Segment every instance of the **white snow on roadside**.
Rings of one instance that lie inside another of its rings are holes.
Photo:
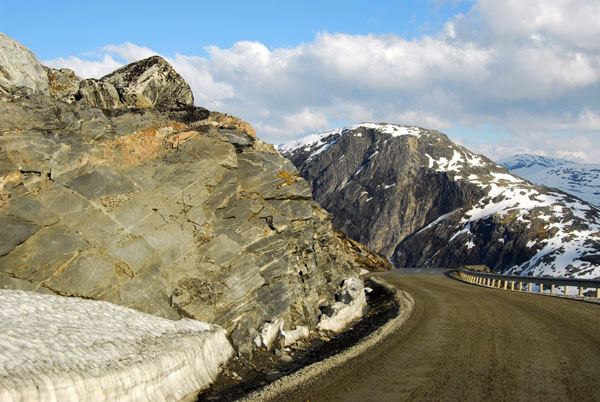
[[[270,350],[278,336],[283,327],[283,321],[280,319],[276,319],[272,322],[267,322],[262,325],[259,336],[258,334],[254,340],[257,347],[264,347],[268,350]]]
[[[307,339],[310,333],[308,328],[304,326],[300,326],[295,329],[288,331],[281,331],[281,333],[284,338],[284,345],[289,346],[294,344],[298,341],[302,339]]]
[[[84,400],[103,401],[180,400],[186,395],[208,386],[216,378],[220,366],[232,356],[233,350],[222,328],[207,323],[186,319],[173,321],[153,316],[106,302],[56,296],[20,291],[0,290],[0,401],[46,400],[51,401]]]
[[[353,321],[361,317],[364,313],[366,306],[366,299],[363,281],[352,276],[344,281],[341,292],[338,296],[339,301],[330,306],[331,310],[328,314],[323,314],[317,327],[320,330],[326,330],[334,332],[340,332],[345,328]]]

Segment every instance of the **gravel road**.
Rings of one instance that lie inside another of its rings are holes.
[[[411,294],[415,301],[414,311],[403,327],[365,353],[323,373],[312,380],[272,399],[280,401],[561,401],[600,401],[600,306],[576,301],[483,288],[467,284],[440,275],[399,275],[391,272],[378,275],[394,286]]]

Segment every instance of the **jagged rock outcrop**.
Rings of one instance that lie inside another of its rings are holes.
[[[49,93],[48,84],[45,71],[36,56],[27,48],[15,40],[0,32],[0,94],[25,93],[29,92],[47,95]]]
[[[600,277],[600,209],[560,191],[534,186],[481,155],[477,155],[453,143],[442,133],[414,127],[367,123],[320,133],[279,146],[278,150],[298,167],[301,175],[311,183],[315,199],[334,216],[333,222],[351,237],[390,258],[398,267],[453,267],[465,264],[474,265],[485,264],[497,271],[528,275]]]
[[[135,108],[139,109],[154,108],[178,108],[188,106],[193,106],[193,95],[188,84],[165,60],[158,56],[153,56],[146,59],[125,66],[97,80],[93,79],[83,80],[80,85],[79,92],[80,102],[85,106],[107,109],[122,108]]]
[[[97,82],[113,84],[119,99],[102,93],[102,89],[70,77],[68,71],[48,69],[48,75],[59,74],[51,86],[53,95],[0,96],[0,287],[109,301],[158,316],[176,319],[183,316],[218,324],[226,329],[238,351],[250,352],[255,345],[254,340],[265,325],[280,320],[279,340],[299,328],[315,329],[328,305],[333,305],[344,280],[359,275],[360,266],[356,254],[336,237],[328,214],[312,201],[310,187],[297,173],[295,166],[253,135],[222,126],[206,109],[191,106],[189,87],[173,81],[172,68],[165,68],[162,59],[151,58],[125,67]],[[90,89],[89,93],[78,100],[70,99],[79,81],[78,96]],[[64,92],[53,84],[66,78]],[[85,99],[98,99],[92,108]]]

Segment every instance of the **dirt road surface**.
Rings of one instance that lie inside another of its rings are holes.
[[[303,384],[293,392],[278,396],[277,400],[288,401],[570,401],[600,401],[600,306],[577,301],[484,288],[460,282],[441,275],[401,275],[390,273],[378,275],[394,286],[409,292],[415,300],[415,310],[402,328],[365,354],[351,360],[347,364],[324,373],[311,382]]]

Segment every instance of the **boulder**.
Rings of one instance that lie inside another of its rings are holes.
[[[148,58],[129,64],[98,80],[94,79],[83,80],[80,85],[78,97],[83,106],[108,109],[132,108],[137,109],[160,108],[179,108],[187,106],[193,106],[193,95],[187,82],[162,58],[158,56],[153,56]]]
[[[0,32],[0,94],[9,95],[17,92],[32,93],[49,95],[48,78],[46,73],[36,56],[27,48],[20,43],[4,34]]]

